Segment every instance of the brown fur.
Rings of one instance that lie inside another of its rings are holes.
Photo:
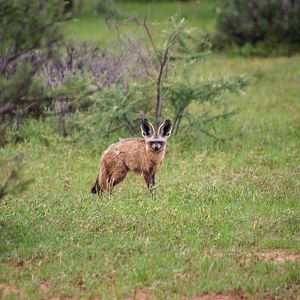
[[[154,186],[155,182],[155,173],[161,168],[165,154],[167,136],[163,136],[156,133],[152,124],[148,123],[152,126],[153,130],[149,136],[144,138],[136,138],[122,139],[118,142],[109,146],[103,154],[101,158],[99,167],[100,171],[95,184],[92,189],[92,193],[96,193],[100,194],[105,191],[112,192],[113,187],[122,181],[126,177],[128,170],[144,177],[148,187]],[[148,142],[149,139],[155,140],[159,139],[164,141],[162,147],[157,151],[153,150]]]

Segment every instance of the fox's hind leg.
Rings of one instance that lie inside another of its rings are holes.
[[[108,191],[110,195],[112,194],[112,190],[114,186],[122,182],[126,176],[128,171],[126,170],[128,169],[124,169],[124,170],[116,172],[115,172],[109,176],[108,181],[108,185],[107,183],[108,189]]]
[[[108,159],[107,157],[103,157],[100,163],[100,173],[98,181],[101,193],[107,190],[111,196],[113,188],[113,187],[121,182],[125,178],[128,171],[128,168],[124,165],[122,161],[117,158],[112,158]]]
[[[96,181],[94,185],[91,190],[91,193],[94,194],[98,194],[100,197],[103,193],[107,188],[105,181],[103,178],[104,176],[103,177],[100,173],[97,177]]]

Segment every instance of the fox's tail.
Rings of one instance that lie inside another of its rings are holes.
[[[101,191],[99,181],[99,177],[98,175],[95,183],[91,190],[92,195],[93,194],[97,194],[98,192],[98,195]]]

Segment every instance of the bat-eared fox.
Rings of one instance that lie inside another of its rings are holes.
[[[108,191],[111,195],[113,187],[121,182],[125,178],[128,171],[131,171],[144,177],[145,182],[150,190],[155,184],[155,173],[161,168],[164,158],[166,147],[168,137],[171,135],[172,128],[172,124],[170,120],[166,120],[156,131],[154,127],[147,119],[143,119],[141,123],[141,130],[143,138],[133,138],[121,139],[116,143],[109,146],[102,156],[100,161],[99,172],[94,186],[92,187],[91,192],[101,194],[105,191]]]

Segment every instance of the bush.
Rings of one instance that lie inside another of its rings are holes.
[[[0,24],[0,133],[0,143],[5,143],[5,135],[6,127],[17,124],[19,119],[18,116],[26,114],[35,107],[35,100],[37,96],[36,89],[36,77],[42,66],[47,60],[55,58],[58,53],[57,49],[61,46],[62,40],[59,23],[68,18],[68,14],[64,14],[64,2],[58,0],[44,1],[34,1],[16,0],[10,1],[0,0],[0,9],[1,13]],[[35,55],[34,51],[39,53],[39,55]]]
[[[104,54],[98,49],[93,48],[69,46],[65,48],[61,22],[73,18],[80,9],[80,2],[53,0],[49,1],[21,0],[14,0],[10,1],[0,0],[0,9],[1,13],[0,24],[0,146],[7,142],[6,131],[12,128],[16,129],[26,118],[39,117],[44,114],[45,110],[60,114],[61,127],[65,136],[67,132],[63,123],[65,114],[69,107],[68,102],[90,93],[94,88],[95,77],[105,77],[101,82],[107,86],[117,79],[122,61],[122,56],[112,57],[106,53]]]
[[[0,200],[8,194],[13,195],[17,194],[25,190],[33,181],[33,179],[29,179],[25,180],[22,173],[23,169],[24,162],[23,161],[22,156],[16,156],[9,159],[4,159],[0,158]]]
[[[217,26],[218,30],[215,36],[215,43],[220,46],[224,46],[229,43],[234,43],[239,46],[243,46],[249,44],[255,45],[263,43],[266,47],[273,47],[282,44],[287,44],[294,48],[300,48],[300,0],[226,0],[221,10]]]
[[[143,112],[148,112],[151,108],[151,100],[148,95],[147,91],[150,87],[145,84],[132,84],[125,89],[121,88],[117,83],[99,92],[94,94],[92,98],[94,101],[93,105],[86,111],[76,111],[74,121],[74,131],[72,135],[78,139],[82,140],[86,139],[90,140],[93,137],[107,137],[113,133],[124,134],[135,134],[139,132],[140,122],[140,117],[143,117]]]
[[[181,121],[184,117],[190,125],[189,128],[193,127],[197,128],[197,132],[201,131],[207,134],[208,133],[204,126],[210,122],[219,119],[224,119],[234,114],[234,111],[228,111],[227,107],[222,107],[224,103],[222,96],[225,92],[234,93],[238,92],[243,88],[249,84],[249,78],[242,76],[231,77],[227,78],[223,77],[213,80],[205,80],[203,79],[192,82],[187,75],[185,77],[178,80],[170,81],[163,86],[166,97],[170,105],[173,116],[174,133],[177,134],[180,126]],[[199,106],[199,114],[187,112],[192,103],[197,103]],[[205,109],[204,113],[202,105],[207,102],[212,103],[213,109]],[[212,134],[208,134],[212,137],[219,139]],[[219,108],[220,112],[215,108]]]
[[[114,133],[124,135],[137,133],[139,129],[139,119],[146,115],[153,120],[156,125],[160,124],[163,119],[172,117],[175,134],[183,132],[185,136],[201,132],[216,140],[221,140],[209,127],[214,121],[232,116],[235,112],[226,105],[226,99],[222,98],[224,94],[238,92],[248,84],[249,80],[245,76],[223,77],[212,80],[203,79],[195,81],[190,80],[189,75],[194,61],[200,61],[206,57],[210,48],[210,43],[206,36],[197,38],[184,28],[184,21],[172,18],[166,27],[170,30],[165,32],[166,39],[165,43],[155,44],[148,23],[137,20],[138,24],[144,28],[152,46],[147,48],[137,44],[132,54],[132,59],[138,53],[138,57],[132,61],[136,61],[135,65],[140,65],[139,77],[131,76],[138,73],[134,72],[124,77],[131,79],[126,85],[120,81],[116,81],[111,85],[94,94],[91,98],[93,103],[87,111],[77,112],[75,119],[75,131],[78,139],[94,137],[104,137]],[[185,70],[183,76],[178,75],[178,68]],[[198,108],[196,111],[190,108],[196,103]],[[128,70],[129,66],[123,65]],[[189,128],[188,132],[183,128]]]

